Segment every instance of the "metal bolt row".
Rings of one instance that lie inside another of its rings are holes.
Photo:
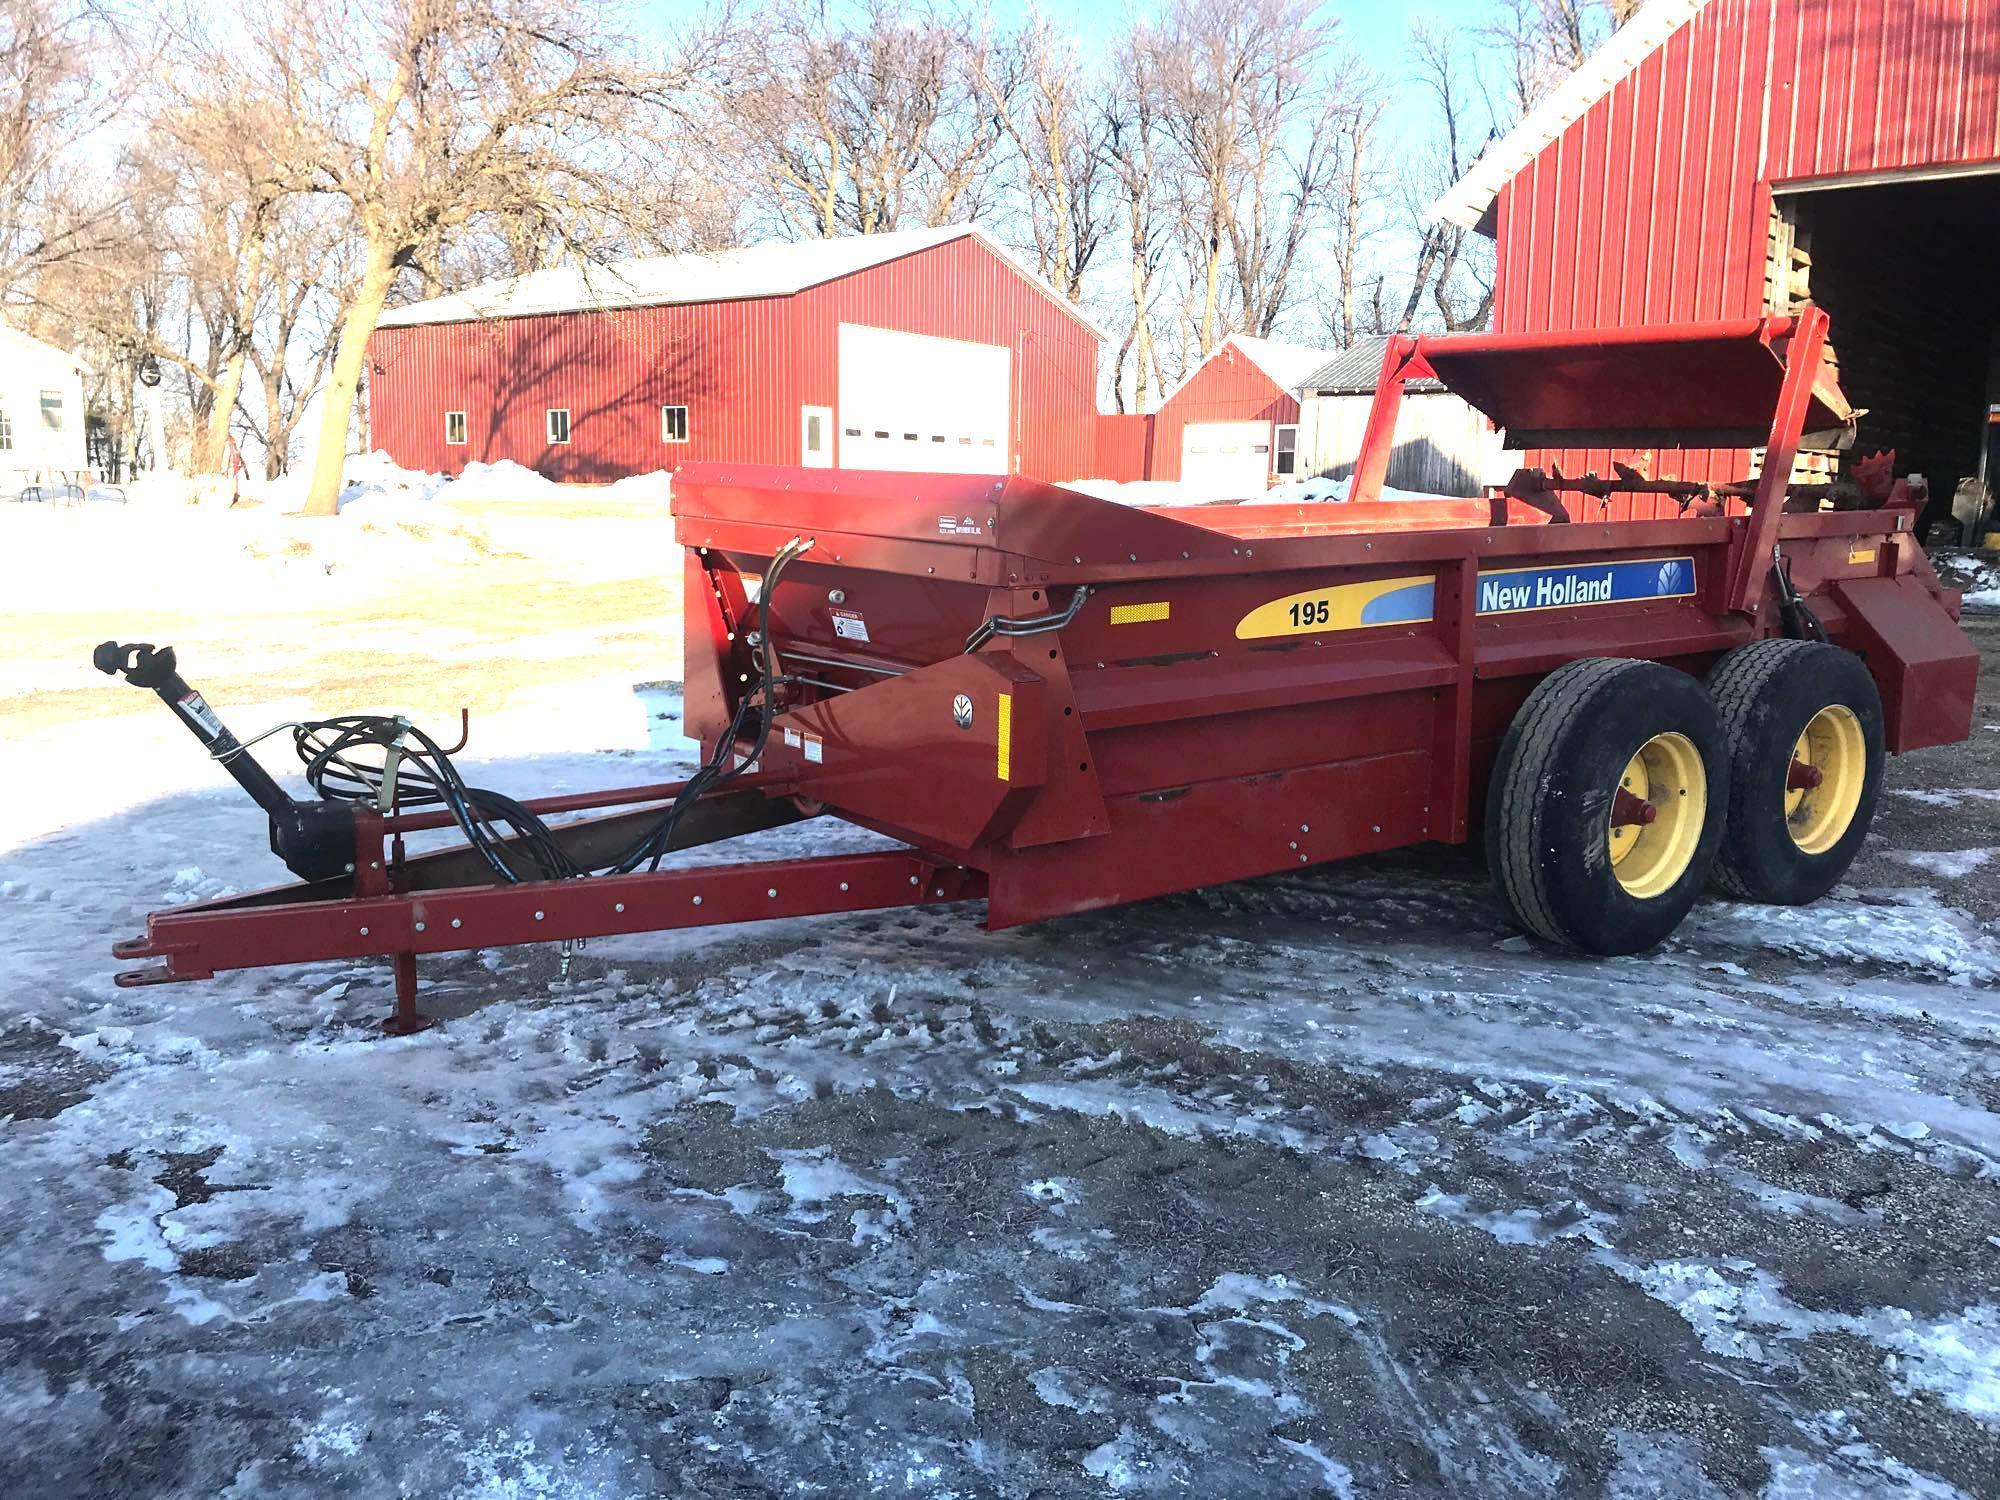
[[[427,922],[420,920],[414,923],[414,932],[421,933],[427,931]],[[697,894],[691,897],[691,905],[698,907],[704,905],[704,896]],[[945,889],[940,885],[932,888],[932,897],[943,899]],[[838,888],[843,894],[851,891],[850,882],[843,880],[838,883]],[[779,894],[777,887],[769,887],[766,892],[767,898],[775,900]],[[613,908],[616,914],[626,913],[626,904],[618,901]],[[546,912],[538,909],[533,915],[535,922],[545,921]],[[450,924],[453,929],[461,929],[463,925],[462,919],[453,917]],[[921,886],[921,876],[911,875],[908,883],[913,886]],[[365,925],[358,929],[360,937],[369,937],[371,929]]]

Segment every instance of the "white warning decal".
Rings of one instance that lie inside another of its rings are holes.
[[[212,737],[222,734],[222,725],[218,717],[209,707],[199,692],[192,690],[178,700],[177,706],[185,716]]]
[[[864,618],[860,613],[846,610],[836,610],[831,613],[835,634],[842,639],[854,640],[866,643],[870,640],[868,629]]]

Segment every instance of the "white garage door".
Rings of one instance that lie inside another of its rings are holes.
[[[1215,498],[1259,497],[1266,491],[1271,470],[1271,426],[1265,421],[1188,423],[1182,431],[1181,480],[1189,489],[1207,492]]]
[[[839,466],[846,468],[1002,474],[1010,472],[1010,352],[1007,348],[843,323],[838,330]]]

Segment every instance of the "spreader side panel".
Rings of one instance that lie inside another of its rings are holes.
[[[1914,576],[1842,580],[1831,587],[1849,617],[1849,646],[1859,651],[1875,679],[1883,700],[1885,741],[1893,753],[1963,741],[1970,736],[1979,662],[1978,651],[1938,597]]]

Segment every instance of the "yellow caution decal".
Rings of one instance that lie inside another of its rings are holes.
[[[998,694],[996,712],[997,736],[997,778],[1003,781],[1010,781],[1011,744],[1011,694]]]
[[[1109,622],[1112,626],[1163,621],[1170,618],[1171,601],[1157,601],[1139,604],[1116,605],[1111,608]]]
[[[1851,565],[1863,565],[1875,563],[1878,557],[1878,548],[1875,544],[1851,546],[1847,561]]]
[[[1329,586],[1284,596],[1259,606],[1240,619],[1234,634],[1240,640],[1295,636],[1384,625],[1426,622],[1433,617],[1434,578],[1429,574]]]

